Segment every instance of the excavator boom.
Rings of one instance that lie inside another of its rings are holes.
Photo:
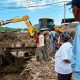
[[[24,22],[28,28],[28,31],[31,37],[35,36],[34,35],[34,28],[28,18],[30,18],[28,16],[24,16],[21,18],[16,18],[4,21],[2,21],[0,22],[0,26],[6,25],[6,24],[19,22],[24,21]]]

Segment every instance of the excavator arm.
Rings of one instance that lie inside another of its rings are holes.
[[[4,22],[5,21],[1,22],[0,21],[0,26],[6,25],[6,24],[19,22],[24,21],[24,22],[28,28],[28,31],[31,37],[33,37],[35,33],[34,32],[34,28],[28,18],[30,18],[28,16],[24,16],[21,18],[16,18],[8,20]]]

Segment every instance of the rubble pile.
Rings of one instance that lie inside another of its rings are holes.
[[[28,62],[24,65],[23,65],[25,69],[21,72],[18,74],[19,73],[15,74],[8,74],[3,77],[0,78],[0,80],[56,80],[56,75],[54,69],[54,59],[51,57],[49,57],[48,61],[44,62],[40,64],[36,62],[36,59],[33,55],[29,61],[26,61]],[[19,43],[24,45],[22,46],[29,46],[27,47],[34,46],[35,46],[35,39],[30,37],[28,34],[29,33],[15,32],[2,32],[4,33],[0,33],[0,45],[1,47],[1,43],[2,41],[5,45],[6,42],[9,42],[14,43],[14,42],[18,44],[18,42],[21,42]],[[33,48],[29,48],[25,51],[29,53],[30,51],[31,55],[33,53],[35,53],[36,49],[37,48],[33,49],[35,48],[31,49]],[[8,70],[10,68],[7,67],[6,69]],[[13,69],[12,67],[11,69]]]
[[[25,43],[25,46],[35,46],[35,38],[31,38],[29,34],[26,32],[27,33],[18,32],[16,33],[18,37],[22,42],[23,43]]]
[[[0,42],[6,42],[6,41],[10,42],[19,41],[19,39],[15,33],[11,31],[6,31],[8,32],[0,32]]]
[[[8,45],[6,45],[10,43],[9,47],[11,44],[12,46],[11,42],[12,43],[14,44],[12,45],[19,46],[25,46],[25,47],[29,46],[34,47],[35,45],[35,39],[30,37],[31,36],[27,33],[19,32],[7,31],[5,32],[0,32],[0,44],[1,46],[5,45],[9,46]]]
[[[23,71],[19,76],[19,80],[23,80],[21,79],[26,80],[56,80],[56,75],[54,69],[54,59],[50,58],[47,62],[43,62],[42,64],[37,64],[35,58],[32,58],[28,63],[26,66],[26,67]]]
[[[13,74],[15,73],[4,75],[6,76],[0,77],[0,80],[56,80],[56,74],[54,70],[54,59],[50,58],[49,59],[47,62],[43,62],[42,64],[36,64],[36,60],[34,56],[33,58],[26,63],[26,65],[24,65],[25,68],[21,73],[17,73]]]

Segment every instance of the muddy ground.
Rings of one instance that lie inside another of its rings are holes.
[[[2,76],[1,74],[0,79],[1,80],[56,80],[56,74],[54,70],[54,59],[52,59],[52,57],[49,58],[47,62],[43,62],[42,64],[36,63],[36,60],[34,56],[28,61],[28,64],[27,62],[25,66],[24,64],[25,68],[19,73],[11,73],[5,74]]]
[[[0,80],[56,80],[56,74],[54,70],[54,59],[53,58],[49,56],[49,57],[48,61],[41,63],[43,64],[36,63],[36,60],[34,55],[32,56],[31,56],[30,60],[26,61],[27,62],[23,65],[24,67],[24,68],[18,72],[17,73],[15,68],[21,69],[21,68],[20,64],[17,64],[16,63],[17,66],[16,68],[15,64],[16,62],[14,61],[15,62],[14,64],[10,64],[10,66],[3,68],[8,71],[4,71],[7,73],[2,73],[0,76]],[[21,43],[26,43],[25,44],[25,46],[34,46],[35,42],[34,44],[34,38],[30,38],[30,36],[28,34],[19,32],[13,33],[15,32],[3,32],[5,33],[0,33],[0,43],[1,43],[3,42],[4,43],[9,42],[10,43],[14,43],[14,42],[18,43],[19,41],[22,42],[17,46],[21,45]],[[29,50],[26,50],[26,51],[31,53],[32,54],[33,53],[35,49],[31,52],[30,52],[30,48]],[[0,48],[1,46],[2,45],[4,49],[5,45],[3,46],[4,45],[0,44]],[[7,46],[6,44],[6,47],[10,45],[8,44]],[[17,58],[18,57],[18,53],[15,54],[17,54]],[[19,53],[20,55],[19,56],[21,56],[21,53]],[[18,63],[20,62],[21,64],[20,60]],[[4,56],[3,53],[2,55]],[[9,59],[8,61],[10,61]]]

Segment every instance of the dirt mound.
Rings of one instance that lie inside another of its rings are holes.
[[[17,34],[11,31],[7,31],[5,32],[0,32],[0,42],[6,42],[6,41],[10,42],[19,41],[19,39],[17,35],[15,35]]]
[[[51,57],[47,62],[43,62],[42,64],[37,64],[35,58],[32,58],[27,65],[27,66],[24,70],[19,76],[19,79],[28,80],[55,80],[56,79],[56,75],[54,69],[54,61]]]
[[[27,67],[19,74],[20,73],[12,74],[8,74],[3,77],[0,78],[0,80],[56,80],[56,74],[54,70],[54,59],[50,58],[48,61],[41,64],[36,64],[36,61],[34,56],[28,63],[29,64],[24,65]]]
[[[0,43],[2,43],[3,42],[5,46],[5,43],[8,43],[9,44],[9,43],[13,43],[16,45],[18,44],[18,45],[22,45],[22,46],[35,46],[35,39],[30,37],[30,35],[28,33],[23,33],[23,32],[13,32],[13,31],[6,31],[6,32],[2,32],[0,33]],[[19,44],[18,43],[19,43]],[[2,45],[2,44],[1,44]]]

